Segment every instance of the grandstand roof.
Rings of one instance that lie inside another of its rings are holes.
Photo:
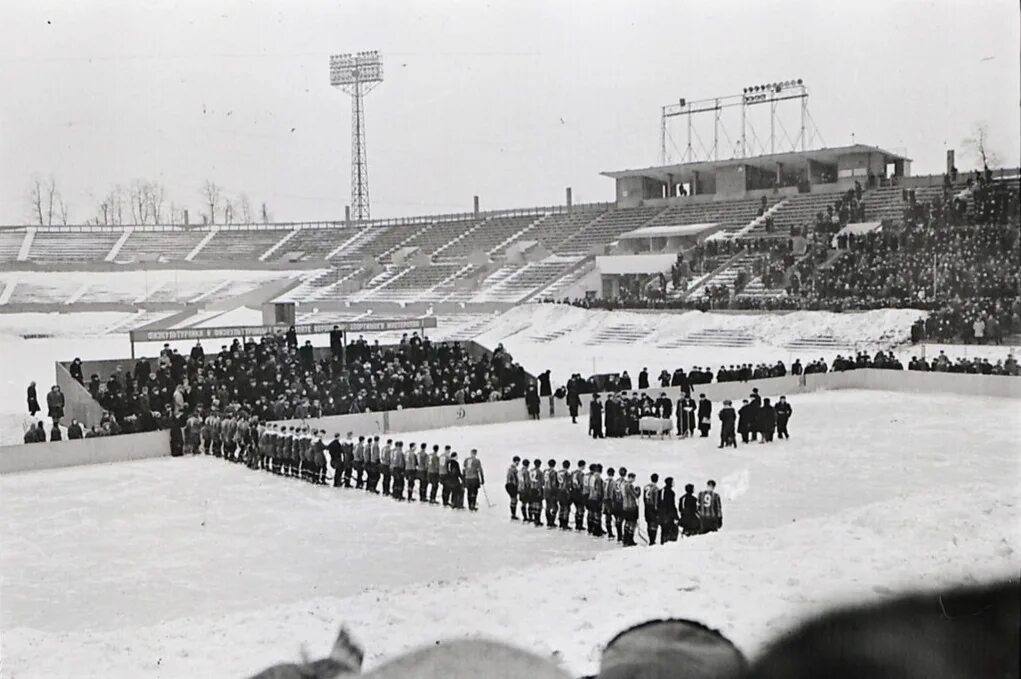
[[[714,223],[700,223],[698,224],[657,226],[643,227],[625,233],[618,237],[618,240],[640,238],[669,237],[680,237],[697,235],[714,228],[718,225]]]
[[[878,153],[884,155],[884,162],[907,161],[911,159],[878,147],[860,144],[849,145],[849,146],[772,154],[743,158],[733,158],[715,161],[702,161],[615,171],[603,171],[601,175],[617,179],[627,177],[648,177],[663,181],[668,181],[668,175],[676,179],[694,172],[707,172],[719,167],[738,165],[756,166],[768,170],[774,169],[777,163],[795,164],[800,161],[812,160],[828,164],[835,164],[838,158],[845,155],[861,153]]]

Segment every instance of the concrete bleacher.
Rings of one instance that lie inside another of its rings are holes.
[[[668,207],[643,226],[668,226],[712,223],[719,224],[727,232],[735,232],[748,224],[757,217],[761,202],[760,198],[725,201],[692,202]],[[767,208],[776,203],[778,199],[767,200]]]
[[[124,243],[115,257],[115,261],[149,260],[159,258],[174,261],[184,260],[187,255],[208,235],[208,231],[190,230],[176,230],[146,231],[135,229]]]
[[[584,227],[606,212],[604,208],[598,209],[576,209],[572,212],[551,214],[535,224],[518,238],[495,249],[491,254],[498,257],[504,253],[509,246],[518,240],[534,240],[547,250],[552,252],[565,241],[575,235]]]
[[[497,216],[489,218],[480,223],[474,230],[452,243],[437,254],[438,258],[444,260],[454,260],[466,257],[471,253],[477,251],[488,253],[510,242],[514,237],[541,220],[544,215],[532,215],[528,216]]]
[[[518,266],[502,267],[486,278],[479,292],[470,299],[476,302],[492,301],[511,302],[522,301],[544,287],[549,285],[577,264],[578,258],[553,256],[540,261]]]
[[[259,230],[217,230],[215,234],[192,259],[192,261],[220,261],[224,260],[243,261],[256,261],[267,251],[281,240],[288,234],[290,230],[278,229],[263,229]]]
[[[358,234],[359,228],[338,226],[326,228],[302,228],[284,244],[276,254],[282,256],[288,253],[299,252],[303,253],[303,259],[324,259],[336,249]]]
[[[477,219],[470,218],[468,219],[436,222],[433,226],[416,234],[403,244],[403,247],[414,247],[430,257],[470,230],[475,228],[484,218]]]
[[[37,231],[29,252],[28,259],[34,262],[79,262],[100,261],[104,259],[121,236],[121,232],[65,232]]]
[[[557,246],[554,250],[555,254],[568,255],[588,254],[592,248],[610,243],[626,232],[645,226],[664,210],[659,207],[640,207],[607,211],[586,225],[576,233]]]
[[[16,229],[4,229],[0,231],[0,262],[7,261],[16,261],[22,244],[26,235],[24,230]]]
[[[703,294],[707,287],[724,285],[733,292],[735,281],[741,271],[749,272],[751,266],[757,257],[754,253],[742,252],[733,258],[718,271],[708,277],[700,283],[686,292],[689,297],[697,297]]]
[[[833,193],[806,193],[787,197],[773,214],[773,234],[767,234],[763,223],[743,235],[745,237],[788,236],[792,227],[804,227],[814,225],[817,213],[826,214],[827,207],[833,205],[841,194]]]
[[[393,276],[364,296],[361,301],[399,301],[404,302],[413,301],[426,291],[438,285],[455,275],[464,266],[460,264],[432,264],[408,267],[400,276]]]
[[[60,277],[45,283],[20,281],[10,284],[14,287],[9,293],[7,304],[14,305],[21,304],[50,303],[65,304],[81,286],[81,282],[70,278]]]

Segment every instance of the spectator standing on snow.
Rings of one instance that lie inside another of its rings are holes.
[[[47,395],[48,415],[56,424],[63,418],[65,401],[64,396],[60,390],[59,386],[54,385],[51,390]]]
[[[27,388],[27,405],[30,416],[34,417],[41,409],[38,402],[36,384],[33,380]]]

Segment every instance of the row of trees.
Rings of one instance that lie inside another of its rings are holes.
[[[255,211],[247,194],[231,195],[221,186],[207,179],[199,189],[203,210],[193,219],[186,209],[169,199],[167,190],[160,182],[137,179],[127,184],[116,184],[94,208],[93,215],[80,222],[89,225],[143,225],[201,223],[208,224],[267,223],[272,220],[265,202]],[[29,197],[31,212],[29,223],[41,226],[64,225],[71,223],[71,212],[53,176],[43,179],[35,176],[30,184]]]

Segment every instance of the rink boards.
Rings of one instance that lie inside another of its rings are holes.
[[[715,403],[728,399],[738,403],[755,388],[765,397],[844,389],[862,389],[911,393],[936,393],[1021,399],[1021,379],[1003,376],[866,369],[846,372],[779,377],[751,381],[705,384],[692,389],[696,395],[703,393]],[[473,426],[528,420],[524,399],[487,403],[441,406],[381,412],[330,416],[306,420],[285,420],[284,425],[305,425],[326,430],[328,434],[352,432],[358,435],[381,435],[450,427]],[[170,452],[168,432],[143,433],[83,440],[0,447],[0,474],[168,456]],[[655,397],[664,392],[673,399],[678,397],[678,387],[655,387],[641,391]],[[566,417],[568,413],[564,401],[556,400],[554,417]],[[589,395],[582,397],[581,415],[587,418]],[[547,414],[547,403],[542,403],[542,414]]]

